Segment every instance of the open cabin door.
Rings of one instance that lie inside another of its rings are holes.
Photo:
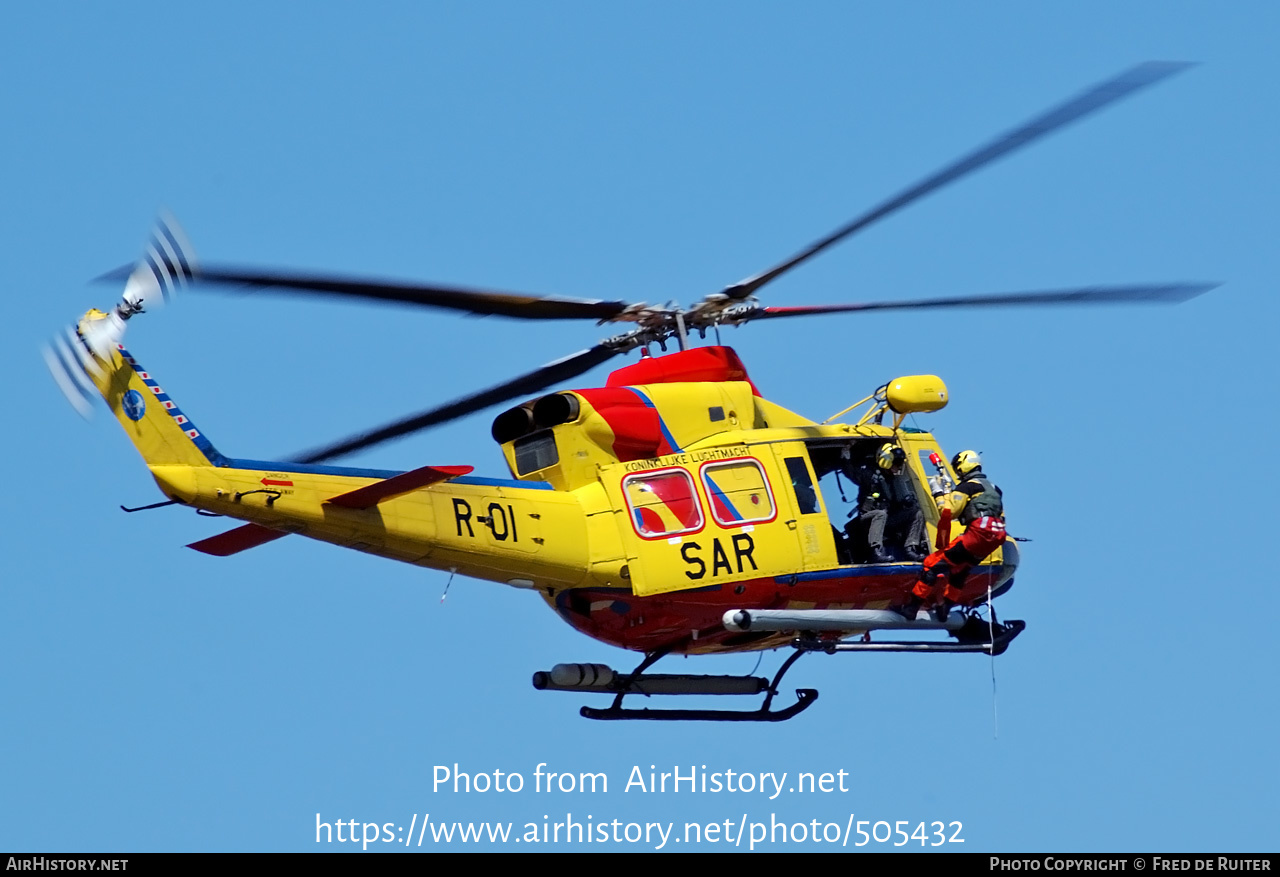
[[[907,461],[920,494],[930,546],[936,545],[940,513],[936,502],[931,494],[942,487],[937,469],[930,459],[932,455],[937,455],[947,476],[953,485],[959,480],[948,464],[949,457],[931,436],[921,433],[908,433],[903,436],[903,445],[907,452]],[[1002,548],[998,548],[984,561],[983,566],[1003,564],[1004,553]],[[951,540],[964,533],[965,526],[954,521],[950,523],[949,534]]]

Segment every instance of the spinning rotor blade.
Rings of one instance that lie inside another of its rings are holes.
[[[1041,292],[1023,292],[1003,294],[847,304],[785,307],[766,307],[751,315],[753,319],[864,311],[918,309],[977,306],[1090,304],[1147,303],[1173,303],[1182,302],[1216,288],[1220,284],[1212,283],[1191,284],[1138,285],[1128,286],[1097,287]]]
[[[124,280],[126,284],[122,297],[124,302],[132,312],[140,312],[168,301],[190,282],[193,272],[198,270],[196,257],[189,241],[174,217],[163,211],[157,218],[142,257],[135,265],[113,272],[113,279]]]
[[[780,275],[878,220],[1007,154],[1055,131],[1134,92],[1159,81],[1192,65],[1178,62],[1149,62],[1137,66],[1052,109],[937,172],[860,216],[771,269],[725,288],[722,293],[734,299],[744,299]]]
[[[199,265],[190,278],[190,282],[241,286],[290,293],[352,297],[457,310],[479,315],[498,315],[528,319],[587,318],[606,321],[627,309],[627,303],[479,290],[470,288],[311,274],[299,274],[222,266]],[[98,280],[116,280],[132,271],[131,267],[118,269],[101,276]]]
[[[126,283],[119,302],[107,312],[92,309],[44,347],[43,355],[54,380],[77,411],[87,418],[91,414],[91,401],[99,395],[93,379],[104,375],[101,363],[107,363],[123,340],[128,320],[167,301],[188,283],[196,264],[195,254],[176,220],[166,213],[161,213],[152,231],[142,257],[136,264],[114,271],[112,278]]]
[[[56,383],[68,401],[82,417],[89,419],[92,411],[92,401],[98,396],[89,374],[96,369],[100,374],[101,368],[94,362],[90,350],[72,327],[68,327],[63,335],[54,337],[53,341],[43,347],[42,354],[49,370]]]
[[[307,463],[319,463],[430,427],[444,423],[511,399],[529,395],[550,386],[580,375],[620,352],[612,347],[599,345],[548,364],[534,371],[502,384],[431,410],[420,413],[335,443],[316,449],[294,458],[292,462]]]

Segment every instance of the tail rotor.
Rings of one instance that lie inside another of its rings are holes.
[[[142,312],[147,307],[156,307],[168,301],[189,283],[197,270],[194,252],[183,231],[171,215],[163,212],[157,219],[143,256],[136,264],[127,279],[121,305],[131,310],[131,314]]]
[[[114,351],[122,344],[128,319],[162,305],[187,286],[197,270],[194,252],[185,234],[172,216],[162,213],[153,229],[141,259],[128,270],[121,299],[108,313],[92,308],[75,325],[68,327],[44,347],[43,357],[56,383],[73,407],[86,419],[92,412],[92,399],[98,394],[93,379],[103,373],[102,363],[109,362]]]

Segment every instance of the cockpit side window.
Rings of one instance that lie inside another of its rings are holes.
[[[800,457],[786,457],[785,464],[794,489],[800,514],[804,515],[817,513],[819,509],[816,491],[804,459]]]

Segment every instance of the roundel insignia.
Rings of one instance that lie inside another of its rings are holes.
[[[145,410],[145,399],[138,391],[130,389],[126,392],[122,399],[123,410],[127,417],[134,421],[138,421],[144,416]]]

